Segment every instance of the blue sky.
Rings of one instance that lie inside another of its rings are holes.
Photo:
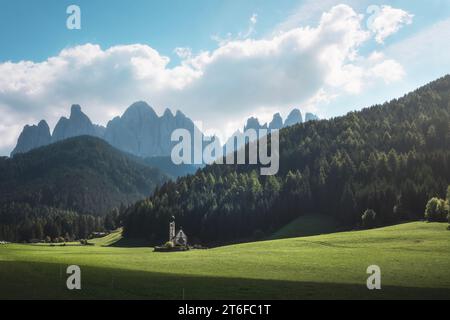
[[[254,13],[259,15],[258,34],[263,35],[271,31],[277,24],[282,22],[301,5],[303,1],[293,0],[263,1],[257,0],[179,0],[161,1],[135,0],[131,1],[115,0],[42,0],[38,1],[20,0],[2,0],[0,4],[0,18],[2,26],[0,30],[0,39],[3,44],[0,54],[0,61],[10,60],[14,61],[25,60],[40,61],[58,53],[63,47],[92,42],[107,47],[119,44],[146,43],[160,50],[163,54],[172,55],[175,47],[188,46],[196,50],[212,49],[216,43],[211,39],[211,35],[225,35],[230,32],[237,33],[247,26],[248,18]],[[450,16],[450,6],[446,0],[433,1],[375,1],[354,3],[354,8],[366,9],[368,4],[389,4],[395,7],[400,7],[416,14],[415,24],[403,36],[439,20]],[[78,4],[82,9],[83,30],[75,32],[68,30],[64,27],[67,16],[65,10],[70,4]],[[311,12],[312,19],[304,19],[305,24],[317,18],[316,12]]]
[[[166,107],[179,109],[195,120],[202,120],[206,129],[223,137],[242,126],[248,116],[257,116],[265,122],[278,110],[285,117],[294,106],[329,118],[394,98],[450,72],[450,1],[442,0],[421,1],[417,0],[382,1],[330,0],[317,1],[283,0],[271,1],[249,0],[171,0],[167,1],[77,0],[1,0],[0,5],[0,137],[0,155],[10,153],[23,126],[46,118],[52,128],[61,115],[66,117],[71,104],[79,103],[94,122],[105,125],[108,120],[120,114],[134,101],[146,100],[161,114]],[[66,25],[66,7],[76,3],[81,9],[82,30],[67,30]],[[366,12],[370,5],[376,5],[379,11]],[[367,23],[372,18],[376,18],[375,26]]]
[[[237,33],[247,26],[249,17],[254,13],[266,18],[261,21],[258,27],[260,34],[267,32],[293,10],[299,2],[292,0],[271,1],[249,0],[169,0],[134,0],[130,1],[116,0],[41,0],[37,1],[21,0],[2,0],[0,4],[0,18],[2,25],[0,32],[0,41],[5,44],[0,53],[0,61],[11,60],[16,61],[25,59],[36,61],[45,60],[50,56],[58,54],[64,47],[87,43],[97,43],[104,47],[122,44],[147,43],[163,54],[177,58],[173,53],[174,48],[186,46],[198,51],[213,48],[216,44],[211,35],[225,35],[230,32]],[[65,28],[66,18],[66,8],[72,4],[78,4],[82,10],[82,30],[74,32]]]
[[[27,60],[40,61],[57,54],[64,47],[87,43],[99,43],[103,48],[121,44],[146,43],[159,50],[162,54],[177,58],[173,53],[175,47],[190,47],[196,51],[215,48],[216,43],[210,36],[217,35],[236,34],[246,27],[250,16],[255,13],[259,16],[257,35],[262,36],[271,32],[276,25],[283,22],[302,5],[305,1],[293,0],[263,1],[259,0],[139,0],[126,1],[122,0],[41,0],[37,1],[21,0],[2,0],[0,4],[0,39],[2,46],[0,53],[0,61],[13,60],[11,61]],[[371,4],[388,4],[394,7],[399,7],[415,14],[415,22],[411,27],[392,39],[394,41],[413,33],[437,21],[450,17],[450,3],[444,0],[418,1],[420,0],[386,1],[350,1],[353,7],[363,12]],[[67,17],[65,9],[72,4],[78,4],[82,10],[83,29],[75,32],[64,28]],[[318,12],[310,11],[312,15],[301,21],[306,24],[318,19]],[[331,3],[345,3],[349,1],[323,1],[325,9]]]

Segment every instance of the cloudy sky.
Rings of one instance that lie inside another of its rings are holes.
[[[53,1],[1,0],[0,7],[0,155],[8,155],[13,148],[24,125],[46,119],[52,129],[60,117],[68,115],[71,104],[79,103],[94,123],[105,124],[113,117],[121,114],[134,101],[145,100],[160,114],[168,107],[175,111],[179,109],[196,121],[203,121],[204,128],[224,136],[243,126],[243,121],[251,115],[267,122],[276,111],[284,117],[294,107],[313,112],[324,118],[334,117],[397,97],[450,72],[450,0],[351,1],[282,0],[272,1],[244,0],[194,0],[148,1],[144,0],[122,1],[89,0]],[[81,9],[81,30],[67,30],[66,25],[66,7],[76,3]]]

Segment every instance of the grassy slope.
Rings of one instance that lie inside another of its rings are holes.
[[[289,298],[450,298],[450,231],[446,231],[447,224],[417,222],[375,230],[332,234],[310,237],[243,244],[213,249],[178,253],[153,253],[151,248],[83,247],[51,247],[13,244],[0,246],[0,298],[184,298],[189,299],[206,298],[221,299],[232,298]],[[65,289],[65,268],[71,264],[80,265],[82,270],[82,290],[74,292]],[[366,269],[371,264],[380,265],[382,272],[382,291],[367,291],[365,284],[367,278]]]
[[[293,221],[276,232],[271,236],[270,236],[268,240],[282,239],[289,238],[310,236],[315,235],[326,234],[338,231],[340,229],[339,225],[332,217],[323,215],[315,214],[317,215],[308,215],[302,216]]]
[[[104,237],[90,240],[88,242],[97,246],[101,246],[105,247],[110,246],[119,241],[122,240],[122,229],[119,229],[115,231]]]

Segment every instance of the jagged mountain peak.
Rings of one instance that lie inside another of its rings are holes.
[[[78,104],[73,104],[71,107],[71,117],[72,115],[81,114],[82,112],[82,110],[80,105]]]
[[[257,130],[261,128],[262,127],[260,123],[258,118],[254,117],[250,117],[247,121],[245,127],[244,126],[244,131],[248,129],[253,129]]]
[[[48,123],[44,120],[42,120],[38,123],[38,127],[43,128],[47,128],[49,129]]]
[[[69,119],[65,117],[61,117],[54,129],[52,137],[52,142],[55,142],[69,138],[77,136],[84,135],[96,136],[97,131],[95,127],[87,115],[83,113],[80,105],[76,104],[71,106],[71,111]]]
[[[21,153],[25,153],[31,150],[51,143],[51,138],[49,126],[45,120],[41,120],[37,125],[25,125],[22,132],[19,137],[17,144],[13,151],[11,152],[11,156]]]
[[[88,116],[84,113],[83,112],[81,106],[77,104],[75,104],[71,106],[71,111],[70,116],[68,120],[75,122],[83,122],[89,125],[89,124],[92,125],[92,123]]]
[[[148,117],[152,118],[156,118],[157,116],[156,112],[154,110],[149,104],[144,101],[138,101],[129,106],[124,113],[122,117],[123,118],[135,118],[133,119],[142,118],[148,118]]]
[[[178,118],[187,118],[187,117],[184,113],[179,110],[177,110],[176,113],[175,117]]]
[[[305,122],[319,120],[319,117],[316,115],[312,113],[306,113],[305,118]]]
[[[300,110],[296,108],[294,108],[289,114],[284,123],[284,127],[287,127],[295,125],[303,122],[303,119],[302,114]]]
[[[162,117],[165,118],[174,118],[174,116],[172,112],[169,108],[166,108],[164,112]]]
[[[277,113],[273,115],[273,119],[272,120],[269,124],[268,128],[272,130],[275,129],[281,129],[283,126],[283,120],[280,114],[281,113]]]

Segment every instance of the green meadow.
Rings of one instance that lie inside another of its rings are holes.
[[[345,232],[314,236],[248,243],[205,250],[171,253],[155,253],[150,247],[120,247],[121,237],[120,231],[95,241],[95,246],[79,246],[73,243],[62,246],[11,244],[0,245],[0,299],[232,299],[388,299],[392,298],[431,299],[450,299],[450,233],[447,229],[447,224],[415,222],[373,230]],[[381,269],[382,290],[369,291],[366,286],[366,270],[369,265],[378,265]],[[66,287],[66,268],[70,265],[81,266],[81,290],[69,291]]]

